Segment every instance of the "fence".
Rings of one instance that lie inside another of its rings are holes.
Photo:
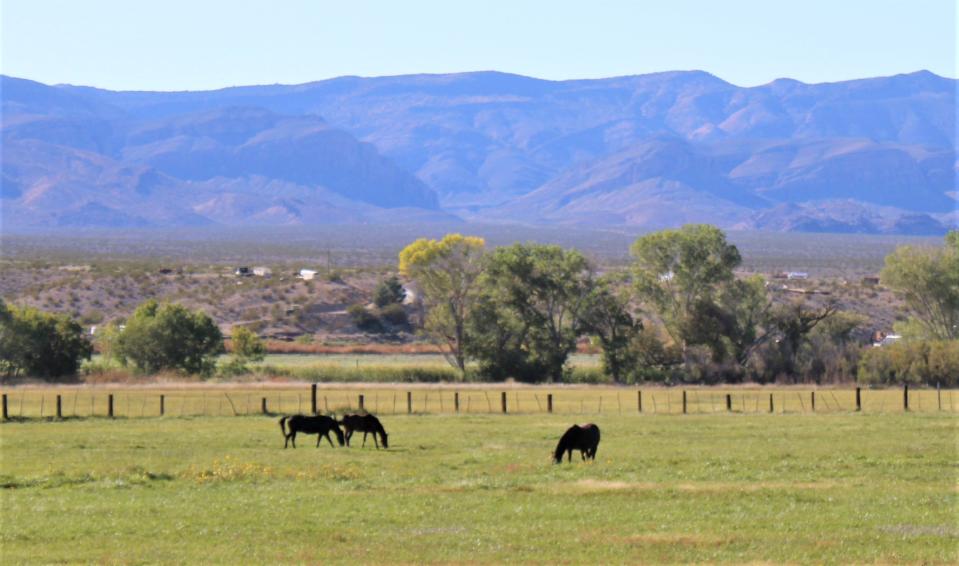
[[[569,414],[769,414],[811,414],[853,412],[878,413],[901,412],[959,412],[959,394],[954,390],[924,389],[825,389],[809,390],[787,389],[656,388],[640,389],[618,388],[588,388],[551,390],[545,387],[457,389],[453,387],[410,388],[384,387],[329,389],[314,385],[296,389],[231,389],[213,387],[202,389],[146,389],[136,388],[109,390],[75,388],[71,389],[12,389],[2,394],[2,419],[94,417],[226,416],[303,413],[339,413],[364,410],[379,414],[525,414],[546,413]]]

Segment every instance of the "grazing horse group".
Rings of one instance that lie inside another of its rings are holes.
[[[370,414],[347,414],[339,421],[332,417],[321,415],[314,416],[296,415],[282,417],[279,422],[284,438],[284,449],[290,444],[295,448],[296,434],[317,434],[317,447],[319,447],[322,439],[326,438],[332,448],[334,445],[329,433],[334,433],[340,446],[349,446],[354,432],[363,432],[363,448],[369,434],[372,434],[377,449],[382,445],[384,449],[388,449],[388,435],[378,418]],[[597,425],[591,423],[583,425],[572,425],[561,437],[552,457],[555,463],[562,463],[563,455],[567,455],[567,461],[571,463],[573,450],[579,450],[583,461],[594,460],[600,440],[600,430]]]
[[[381,441],[384,449],[388,448],[388,435],[380,422],[375,416],[368,414],[352,414],[345,416],[339,421],[332,417],[321,415],[314,416],[296,415],[282,417],[279,422],[285,441],[284,448],[291,444],[296,449],[295,442],[297,433],[308,434],[318,434],[316,447],[320,446],[322,438],[326,438],[332,448],[334,446],[330,436],[330,431],[335,434],[340,446],[349,446],[350,439],[355,431],[363,432],[363,447],[368,434],[373,434],[374,441],[378,450]],[[341,430],[341,424],[346,431]]]

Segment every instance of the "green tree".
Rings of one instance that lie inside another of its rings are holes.
[[[382,309],[390,305],[402,303],[406,296],[406,292],[402,284],[396,276],[392,276],[379,283],[374,292],[374,303],[378,308]]]
[[[244,326],[234,326],[231,332],[231,339],[233,355],[247,362],[256,362],[261,361],[265,358],[266,350],[265,345],[258,335],[248,328]]]
[[[782,363],[782,372],[797,382],[799,376],[796,365],[796,359],[809,335],[819,324],[835,315],[838,311],[837,303],[833,301],[827,302],[823,307],[811,307],[803,300],[798,300],[787,304],[778,306],[775,310],[772,323],[777,333],[778,352]]]
[[[639,362],[639,352],[635,345],[636,338],[643,330],[642,321],[634,317],[630,307],[630,298],[624,287],[611,277],[603,277],[598,279],[588,294],[580,317],[583,330],[595,336],[602,348],[602,365],[604,372],[617,383],[625,382],[628,374],[636,370]]]
[[[84,335],[82,327],[68,315],[47,313],[31,307],[7,307],[4,303],[0,309],[0,366],[7,376],[24,375],[46,379],[57,378],[76,374],[82,360],[91,358],[93,347]]]
[[[562,380],[569,354],[575,350],[577,338],[581,333],[580,315],[586,303],[593,279],[590,267],[585,257],[575,250],[564,250],[557,245],[515,244],[513,246],[497,248],[489,257],[483,280],[485,299],[483,305],[493,308],[483,316],[494,324],[510,330],[510,340],[504,343],[513,349],[507,353],[507,358],[519,362],[523,373],[514,377],[525,380]],[[489,369],[494,358],[484,349],[477,349],[476,354]]]
[[[178,370],[193,374],[209,375],[215,367],[217,356],[224,351],[222,333],[212,319],[201,311],[191,311],[182,305],[174,303],[159,303],[154,300],[149,300],[138,307],[127,321],[124,329],[117,334],[111,349],[114,356],[125,364],[131,361],[140,372],[153,373],[164,370]]]
[[[914,246],[901,246],[885,258],[885,265],[881,273],[881,282],[902,297],[911,315],[910,319],[900,328],[910,334],[919,334],[911,337],[939,340],[959,339],[959,230],[948,233],[943,248],[934,248]]]
[[[399,255],[399,272],[415,282],[426,311],[424,330],[435,342],[445,347],[444,353],[448,361],[465,376],[466,366],[466,325],[477,296],[476,282],[481,273],[485,243],[483,239],[450,233],[441,240],[419,239],[404,248]]]
[[[228,375],[239,375],[249,373],[249,363],[261,361],[265,358],[266,350],[265,345],[258,335],[249,328],[244,326],[234,326],[231,332],[231,347],[232,355],[230,361],[220,367],[221,373]]]
[[[724,233],[716,227],[705,225],[686,225],[677,230],[665,230],[640,237],[632,246],[634,282],[638,297],[658,315],[668,333],[685,354],[688,346],[696,342],[705,343],[715,349],[714,355],[718,354],[719,336],[710,333],[703,325],[712,325],[714,331],[721,326],[717,317],[720,311],[717,301],[723,287],[734,281],[734,270],[742,261],[737,247],[727,242]]]

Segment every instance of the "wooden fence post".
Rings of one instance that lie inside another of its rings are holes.
[[[638,412],[641,413],[643,412],[643,406],[642,391],[638,389],[637,393],[638,395],[637,399],[638,403]]]
[[[363,394],[359,394],[358,398],[358,402],[359,410],[363,411],[364,409],[365,411],[365,402],[364,404],[365,399]]]
[[[461,412],[460,411],[460,405],[459,392],[454,392],[454,411],[457,413]]]
[[[311,386],[311,414],[315,415],[318,413],[317,398],[317,383],[313,383]]]
[[[267,398],[262,396],[261,401],[261,410],[262,414],[268,414],[267,403]]]
[[[726,393],[726,408],[727,412],[731,412],[732,410],[731,394]]]
[[[114,415],[114,396],[111,392],[111,394],[108,394],[108,417],[113,419]]]
[[[855,409],[857,412],[861,411],[861,389],[858,385],[855,390],[855,397],[856,409]]]
[[[407,393],[407,410],[408,414],[412,414],[412,394],[409,390]]]
[[[682,413],[685,414],[687,413],[687,394],[686,390],[682,390]]]
[[[5,392],[2,396],[2,420],[9,420],[8,405],[8,398]]]
[[[908,383],[904,383],[903,392],[903,403],[904,411],[909,411],[909,393],[908,389],[909,389]]]
[[[773,413],[774,411],[774,406],[773,395],[771,392],[769,395],[769,413]]]
[[[811,408],[812,412],[815,412],[815,391],[811,391]]]
[[[59,394],[57,395],[56,396],[56,418],[60,419],[61,417],[62,419],[62,406],[61,395]]]
[[[940,384],[937,380],[937,384],[936,386],[937,392],[938,410],[940,411],[942,410],[941,393],[941,389]]]
[[[547,409],[548,413],[552,413],[553,411],[553,395],[554,394],[551,393],[547,394]]]
[[[159,414],[160,416],[164,416],[165,412],[165,395],[161,394],[159,400]]]
[[[507,395],[505,391],[501,393],[501,405],[502,411],[505,415],[507,412]]]

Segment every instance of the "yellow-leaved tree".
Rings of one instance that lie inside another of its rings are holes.
[[[421,238],[405,247],[399,254],[399,269],[401,274],[415,283],[426,311],[423,331],[445,349],[444,353],[448,361],[465,376],[466,363],[464,344],[466,337],[466,322],[477,295],[477,281],[483,269],[482,261],[486,243],[482,238],[455,234],[449,234],[440,240]]]

